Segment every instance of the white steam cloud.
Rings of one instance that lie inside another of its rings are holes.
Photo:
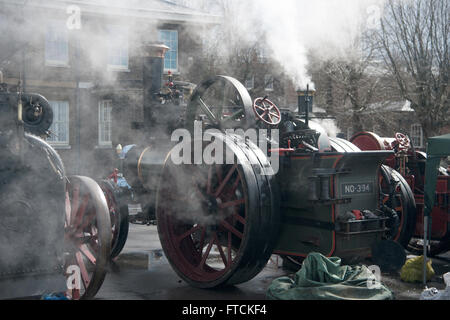
[[[249,41],[254,41],[261,36],[265,36],[268,54],[283,66],[285,72],[292,75],[292,79],[297,87],[304,88],[311,80],[307,73],[308,60],[307,56],[309,52],[322,58],[349,56],[349,49],[353,48],[362,32],[368,28],[375,28],[382,11],[384,0],[320,0],[316,1],[306,0],[248,0],[244,1],[226,0],[228,8],[232,7],[236,16],[225,21],[225,25],[236,32]]]

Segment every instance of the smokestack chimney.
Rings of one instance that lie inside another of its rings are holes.
[[[305,124],[309,126],[309,114],[312,113],[312,109],[314,100],[314,96],[316,92],[314,88],[309,88],[309,84],[306,89],[301,89],[297,90],[298,100],[298,111],[300,116],[304,116],[305,118]]]
[[[144,112],[145,130],[149,131],[154,118],[153,114],[155,102],[155,93],[158,93],[161,89],[163,79],[164,63],[164,58],[165,54],[170,48],[162,44],[151,43],[143,45],[143,75],[144,97]]]
[[[1,70],[0,72],[0,84],[3,83],[4,78],[3,80],[3,74]]]

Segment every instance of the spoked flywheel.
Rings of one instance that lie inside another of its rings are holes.
[[[386,240],[392,240],[398,242],[405,248],[406,248],[415,230],[416,214],[416,207],[413,194],[408,184],[398,172],[388,166],[382,165],[380,171],[380,191],[381,201],[383,205],[393,210],[390,219],[386,225],[388,229]]]
[[[66,191],[66,212],[65,235],[66,252],[65,263],[65,270],[78,271],[81,279],[77,279],[77,271],[71,279],[73,279],[72,288],[67,294],[73,299],[86,299],[93,298],[100,288],[105,278],[111,249],[111,225],[109,212],[105,197],[102,191],[96,182],[89,178],[85,177],[71,176],[67,184]]]
[[[194,92],[188,105],[186,114],[185,125],[187,129],[192,131],[195,121],[203,121],[205,126],[209,128],[215,128],[221,130],[239,128],[246,129],[255,127],[256,123],[256,118],[252,108],[253,104],[251,97],[245,87],[237,80],[231,77],[223,76],[217,76],[201,83]]]
[[[271,255],[278,230],[278,202],[272,176],[263,175],[267,169],[265,159],[248,143],[240,142],[237,136],[232,140],[218,133],[216,138],[224,142],[235,155],[235,164],[191,165],[175,165],[169,156],[166,161],[157,198],[157,207],[158,229],[162,246],[169,261],[179,276],[191,285],[202,288],[211,288],[242,283],[251,279],[263,269]]]

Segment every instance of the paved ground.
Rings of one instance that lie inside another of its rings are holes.
[[[281,268],[281,260],[274,255],[265,270],[254,279],[244,284],[231,288],[216,290],[203,290],[192,288],[182,281],[172,269],[163,254],[155,226],[130,225],[130,232],[128,240],[123,252],[117,260],[115,265],[107,276],[104,284],[97,296],[98,299],[145,300],[263,300],[268,287],[275,278],[293,273]],[[421,284],[409,284],[401,281],[398,274],[383,274],[383,283],[393,291],[397,299],[401,300],[418,299],[422,290]],[[438,259],[433,259],[433,266],[437,274],[433,282],[429,283],[429,287],[445,288],[441,275],[450,271],[450,252]]]

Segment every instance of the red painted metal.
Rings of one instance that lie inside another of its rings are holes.
[[[436,202],[431,214],[432,220],[432,225],[431,236],[433,240],[439,240],[450,236],[448,224],[450,220],[450,176],[441,175],[438,178],[436,189]],[[419,151],[414,155],[409,138],[405,135],[400,133],[395,134],[395,139],[389,138],[379,138],[376,134],[369,132],[362,132],[353,136],[350,141],[356,145],[362,150],[394,150],[397,148],[407,157],[409,162],[423,157]],[[423,237],[423,218],[424,202],[423,189],[425,177],[418,172],[406,173],[399,169],[395,156],[393,159],[389,158],[385,163],[388,166],[401,172],[407,182],[413,191],[416,203],[417,211],[416,230],[415,237]]]
[[[277,106],[272,102],[266,98],[256,98],[253,104],[253,110],[257,118],[258,119],[269,125],[278,125],[281,121],[281,113]]]
[[[224,176],[222,168],[212,167],[208,170],[207,178],[194,173],[196,185],[205,185],[207,190],[195,190],[201,202],[216,202],[217,208],[214,214],[215,218],[219,217],[215,223],[209,223],[193,225],[176,217],[176,214],[167,214],[164,223],[167,227],[168,235],[174,255],[174,262],[181,271],[190,278],[199,282],[210,282],[221,278],[233,265],[245,235],[246,215],[246,198],[239,198],[236,194],[236,190],[243,190],[242,179],[235,164]],[[213,255],[214,246],[217,250],[218,256]]]

